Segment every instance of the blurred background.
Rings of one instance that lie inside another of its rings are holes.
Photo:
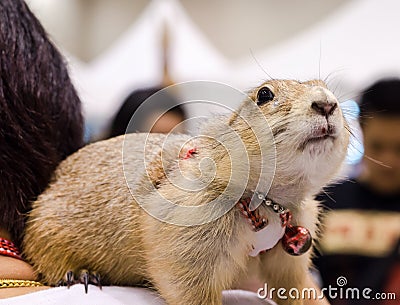
[[[376,159],[381,160],[383,154],[390,155],[382,147],[391,147],[389,165],[381,176],[374,175],[385,170],[377,166],[371,177],[386,177],[381,184],[395,185],[391,194],[375,192],[373,183],[359,175],[363,170],[361,159],[363,155],[362,135],[357,121],[360,92],[380,78],[400,75],[400,42],[398,38],[400,1],[396,0],[274,0],[220,0],[216,1],[206,0],[26,0],[68,61],[72,79],[83,102],[86,122],[86,141],[93,141],[124,133],[132,114],[144,100],[163,87],[177,83],[198,80],[217,81],[244,92],[270,78],[296,79],[302,81],[318,78],[325,80],[340,101],[354,134],[348,151],[347,166],[342,172],[350,178],[358,176],[361,180],[348,180],[343,189],[325,191],[326,196],[334,203],[330,206],[324,198],[322,202],[335,211],[329,212],[320,251],[325,256],[318,264],[325,285],[336,284],[339,275],[348,279],[350,285],[372,287],[377,291],[400,291],[400,209],[398,191],[400,159],[399,125],[391,125],[385,141],[380,139],[373,145],[380,153]],[[197,103],[188,108],[171,110],[166,118],[153,125],[152,131],[167,132],[176,124],[189,118],[197,118],[224,108],[213,108],[207,103]],[[172,106],[176,102],[172,96],[160,98],[160,106]],[[228,107],[235,107],[237,102],[233,96],[225,101]],[[397,93],[387,97],[395,105],[398,97]],[[360,304],[339,300],[331,304]],[[154,113],[160,114],[158,107],[151,107]],[[377,94],[378,104],[382,104],[381,94]],[[370,164],[375,164],[373,158],[366,156]],[[137,121],[143,121],[145,116],[140,115]],[[365,140],[367,154],[369,145]]]
[[[291,78],[302,80],[316,78],[327,79],[330,87],[342,101],[356,99],[360,89],[380,77],[388,75],[400,75],[400,42],[395,34],[400,25],[398,14],[400,2],[393,0],[328,0],[278,1],[268,0],[238,1],[142,0],[26,0],[29,5],[68,60],[72,77],[84,105],[88,138],[95,139],[104,132],[126,97],[136,89],[158,86],[193,80],[208,80],[222,82],[240,90],[245,90],[269,78]],[[353,157],[354,161],[359,157],[360,146]],[[190,109],[192,116],[201,109]]]

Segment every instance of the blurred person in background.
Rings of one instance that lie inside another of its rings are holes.
[[[108,137],[113,137],[124,134],[127,132],[150,132],[155,133],[184,132],[184,127],[182,123],[187,117],[184,108],[178,104],[175,98],[160,87],[151,87],[151,88],[135,90],[128,96],[112,121]],[[131,125],[128,123],[133,117]],[[129,129],[127,129],[129,124]]]
[[[332,304],[399,304],[400,292],[400,131],[400,78],[381,79],[363,91],[360,101],[360,125],[363,133],[364,153],[361,173],[357,178],[332,186],[325,188],[325,192],[317,198],[330,210],[324,220],[324,235],[320,245],[322,256],[317,258],[315,262],[321,274],[324,286],[358,288],[362,289],[367,288],[372,289],[370,300],[363,299],[357,300],[332,298]],[[378,293],[387,292],[397,293],[397,301],[371,299]]]

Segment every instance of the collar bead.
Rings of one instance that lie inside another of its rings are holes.
[[[289,254],[294,256],[298,256],[303,254],[309,250],[312,244],[312,238],[309,230],[301,226],[291,226],[292,215],[290,210],[282,206],[263,195],[258,192],[257,196],[262,202],[266,206],[279,215],[282,227],[285,231],[281,239],[283,249]],[[269,224],[268,219],[265,215],[261,215],[259,209],[251,210],[250,207],[251,198],[247,197],[239,200],[237,205],[243,216],[246,217],[254,232],[259,232],[266,228]]]

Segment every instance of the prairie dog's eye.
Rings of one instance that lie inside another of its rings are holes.
[[[274,95],[270,88],[266,87],[263,87],[258,91],[257,96],[257,105],[260,106],[274,99]]]

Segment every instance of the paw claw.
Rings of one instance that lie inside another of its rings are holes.
[[[66,281],[67,287],[69,290],[70,286],[71,286],[75,284],[74,277],[74,273],[72,271],[68,271],[66,275]]]
[[[88,287],[90,280],[90,275],[88,271],[86,270],[82,270],[80,274],[79,282],[83,284],[84,284],[85,290],[86,295],[88,291]]]
[[[91,278],[91,283],[99,287],[100,290],[102,290],[101,279],[100,274],[96,273],[98,272],[93,272],[91,275],[90,280]]]
[[[75,275],[73,271],[68,271],[65,276],[65,280],[60,280],[57,284],[57,286],[67,286],[68,290],[72,285],[79,283],[83,284],[85,289],[85,293],[87,294],[88,292],[89,284],[92,284],[99,287],[101,289],[103,288],[102,287],[100,279],[100,275],[96,272],[91,273],[87,270],[83,269],[79,272],[79,278],[75,279]]]

